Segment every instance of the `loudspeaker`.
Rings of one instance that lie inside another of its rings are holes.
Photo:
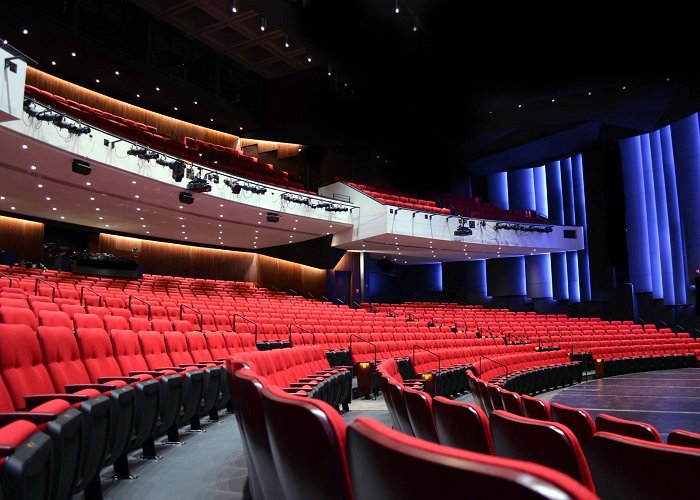
[[[187,204],[191,204],[194,202],[194,198],[190,193],[186,192],[180,192],[179,195],[179,201],[182,203]]]
[[[79,174],[84,175],[90,175],[91,171],[91,167],[89,163],[80,160],[74,159],[72,163],[72,171]]]

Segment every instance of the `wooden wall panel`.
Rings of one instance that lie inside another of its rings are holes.
[[[17,257],[17,261],[24,260],[30,262],[37,263],[41,261],[44,232],[44,224],[15,218],[0,216],[0,251],[14,252]]]
[[[130,255],[135,247],[140,253],[140,260],[146,273],[153,274],[255,282],[264,287],[286,290],[292,289],[302,294],[310,293],[315,296],[323,294],[325,289],[326,271],[279,259],[247,252],[232,251],[144,240],[101,233],[100,238],[100,251],[117,255]]]
[[[48,74],[31,67],[27,67],[26,83],[36,87],[75,101],[127,118],[156,127],[159,133],[179,141],[188,136],[198,138],[202,140],[230,147],[236,147],[238,137],[234,135],[199,126],[120,101],[71,83]]]

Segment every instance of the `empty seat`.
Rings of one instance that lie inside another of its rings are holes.
[[[488,418],[483,410],[477,406],[469,403],[458,402],[440,396],[433,399],[433,411],[438,438],[441,444],[487,454],[493,454],[493,449]]]
[[[349,500],[353,498],[351,491],[345,452],[346,424],[343,419],[334,408],[322,401],[310,398],[304,399],[290,395],[276,387],[266,387],[261,391],[265,413],[265,421],[269,436],[271,450],[275,465],[285,496],[288,500],[305,500],[311,498],[332,498],[342,500]],[[292,428],[299,432],[289,432]]]
[[[231,399],[244,446],[248,471],[248,480],[253,498],[277,498],[283,490],[275,465],[272,453],[268,431],[264,419],[264,409],[261,392],[263,388],[263,383],[250,369],[228,366],[228,380],[231,391]]]
[[[553,402],[550,406],[552,421],[560,423],[564,425],[572,431],[577,438],[581,447],[585,450],[596,431],[595,423],[589,413],[583,409],[575,408]]]
[[[389,378],[386,385],[389,395],[396,413],[395,419],[399,426],[399,430],[405,433],[405,434],[413,436],[414,432],[411,425],[405,402],[403,385],[396,382],[393,378]]]
[[[43,326],[63,326],[74,330],[74,325],[73,321],[67,313],[63,311],[57,311],[41,310],[38,315],[39,324]]]
[[[347,434],[348,465],[354,497],[363,500],[378,500],[408,498],[437,498],[444,500],[471,498],[519,498],[536,499],[575,498],[580,500],[597,498],[592,492],[576,481],[557,471],[535,464],[481,454],[435,444],[395,431],[380,423],[371,419],[359,417],[348,427]]]
[[[546,401],[539,398],[533,397],[526,394],[521,395],[521,400],[523,408],[523,415],[529,418],[533,418],[547,421],[551,420],[551,415],[550,404]]]
[[[490,417],[490,424],[495,455],[499,456],[535,462],[558,470],[576,479],[593,491],[594,487],[587,463],[577,439],[569,429],[561,424],[523,417],[499,410],[495,410]]]
[[[696,448],[700,448],[700,434],[688,431],[682,430],[674,430],[669,433],[667,440],[667,443],[672,445],[689,447]]]
[[[16,420],[0,427],[0,491],[4,498],[20,500],[28,500],[48,498],[51,492],[50,488],[52,475],[52,442],[49,436],[39,431],[36,425],[26,420]]]
[[[641,422],[623,419],[606,414],[598,414],[595,421],[597,431],[608,432],[638,439],[662,443],[663,441],[658,431],[652,425]]]
[[[430,441],[437,443],[439,442],[433,418],[432,403],[432,399],[430,395],[422,391],[404,387],[403,393],[409,420],[415,436]]]
[[[588,461],[597,492],[601,498],[626,498],[638,500],[675,499],[691,498],[695,489],[693,479],[700,468],[700,451],[689,448],[647,441],[599,431],[592,439],[587,452]]]

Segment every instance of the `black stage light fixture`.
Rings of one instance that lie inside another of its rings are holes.
[[[187,189],[194,192],[202,193],[211,191],[211,184],[207,181],[201,178],[196,178],[188,182]]]
[[[231,189],[233,194],[237,194],[236,195],[240,193],[242,188],[240,184],[236,183],[232,185]]]
[[[184,191],[179,193],[179,201],[182,203],[187,204],[191,204],[194,202],[194,198],[191,193],[185,192]]]
[[[468,227],[461,225],[455,230],[454,235],[457,236],[468,236],[472,235],[473,231]]]
[[[127,152],[128,155],[138,156],[145,155],[147,152],[147,148],[143,147],[139,147],[133,146]]]
[[[79,174],[84,175],[90,175],[92,170],[90,164],[84,161],[74,159],[72,163],[72,171]]]
[[[279,222],[280,218],[279,214],[270,212],[268,212],[267,215],[267,222],[275,223]]]

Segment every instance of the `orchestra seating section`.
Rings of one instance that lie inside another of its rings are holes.
[[[288,172],[275,169],[273,165],[260,163],[256,157],[245,155],[242,151],[230,146],[215,144],[187,136],[182,143],[159,133],[156,127],[142,123],[77,102],[27,84],[24,89],[26,96],[59,113],[65,114],[69,117],[142,146],[156,150],[187,162],[194,162],[230,174],[292,190],[309,193],[301,183],[289,179]]]
[[[397,475],[386,484],[366,480],[367,466],[377,460],[366,453],[378,453],[397,471],[417,470],[419,463],[447,478],[500,481],[512,488],[520,474],[528,474],[571,493],[571,483],[559,471],[498,457],[492,416],[506,412],[526,423],[533,419],[558,422],[542,431],[572,426],[559,448],[573,453],[568,470],[578,463],[580,487],[590,494],[610,478],[600,479],[591,463],[592,483],[586,479],[580,448],[587,459],[598,433],[591,419],[574,423],[576,417],[529,395],[581,380],[582,361],[572,358],[585,350],[600,356],[695,360],[700,353],[696,339],[649,325],[507,311],[443,302],[411,302],[400,305],[370,304],[354,309],[258,287],[254,283],[148,275],[138,281],[0,265],[0,413],[0,480],[5,498],[24,498],[49,490],[54,499],[82,490],[88,498],[100,498],[100,468],[113,467],[116,477],[129,477],[128,453],[141,448],[144,457],[156,458],[156,438],[178,443],[180,428],[201,429],[204,417],[215,422],[224,408],[236,413],[249,468],[249,488],[259,492],[282,483],[290,492],[318,486],[319,496],[335,485],[339,498],[355,495],[370,498],[401,490]],[[365,363],[376,376],[396,431],[359,419],[347,428],[337,409],[347,409],[352,397],[353,377]],[[328,476],[311,485],[299,475],[304,462],[289,463],[286,450],[307,433],[320,436],[306,451],[330,459]],[[645,423],[616,420],[607,429],[633,436]],[[672,456],[685,448],[656,442],[652,451]],[[476,406],[444,398],[472,392]],[[695,434],[672,433],[677,443],[697,442]],[[683,451],[678,463],[688,460],[691,452]],[[284,432],[287,420],[297,432]],[[276,417],[288,409],[289,419]],[[474,435],[464,436],[464,429],[473,429]],[[588,434],[578,427],[590,424]],[[84,442],[98,443],[84,450]],[[456,460],[461,466],[444,466]]]

